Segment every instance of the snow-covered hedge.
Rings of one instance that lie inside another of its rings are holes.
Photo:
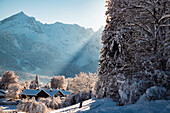
[[[154,73],[148,73],[150,72],[146,71],[139,76],[137,75],[134,75],[132,79],[130,79],[124,80],[119,83],[120,84],[118,92],[120,96],[119,102],[121,103],[119,104],[127,104],[136,103],[140,98],[140,102],[141,100],[148,100],[148,101],[152,100],[156,100],[164,98],[164,99],[168,98],[169,94],[167,94],[169,81],[168,76],[164,72],[159,70],[156,70],[152,72]],[[138,76],[139,77],[141,78],[139,80]],[[143,77],[140,76],[143,75]]]
[[[157,86],[154,86],[152,87],[148,89],[147,89],[146,93],[143,94],[138,101],[139,102],[147,101],[156,100],[164,99],[165,98],[166,90],[167,92],[166,88]]]
[[[23,100],[23,103],[22,104],[18,104],[17,108],[18,110],[19,111],[33,113],[48,113],[49,111],[47,107],[44,103],[35,101],[35,98],[33,98],[29,100]]]
[[[70,105],[73,105],[79,103],[79,102],[87,100],[91,98],[91,94],[86,92],[81,92],[83,93],[78,93],[71,96],[69,102],[70,100]]]
[[[57,98],[53,97],[52,99],[50,98],[40,98],[39,101],[40,102],[44,103],[47,107],[53,109],[57,109],[63,107],[61,105],[61,101],[60,97],[55,97]]]

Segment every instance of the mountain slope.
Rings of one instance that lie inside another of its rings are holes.
[[[104,27],[101,27],[98,31],[94,33],[87,43],[81,48],[80,49],[72,58],[72,59],[65,68],[63,72],[60,72],[66,74],[71,74],[72,70],[74,70],[74,73],[79,73],[80,71],[87,72],[85,73],[91,72],[95,73],[97,69],[99,57],[100,50],[101,46],[102,46],[100,42],[100,38],[98,37],[101,37],[102,29],[103,31]],[[76,67],[76,71],[75,69]]]
[[[53,24],[43,24],[40,22],[35,20],[35,18],[27,16],[22,12],[5,19],[0,22],[0,66],[1,70],[9,70],[20,71],[30,73],[43,75],[52,76],[59,74],[66,74],[66,76],[72,76],[78,72],[83,70],[90,71],[89,69],[83,68],[81,64],[85,65],[88,58],[97,61],[99,54],[94,54],[97,56],[87,57],[78,57],[78,59],[81,59],[78,64],[77,61],[73,62],[72,63],[72,59],[78,54],[80,50],[88,45],[90,48],[89,41],[93,37],[100,41],[100,35],[93,36],[97,33],[90,29],[86,29],[75,24],[71,25],[72,24],[65,24],[57,22]],[[78,68],[76,72],[72,70],[65,71],[65,69],[69,69],[71,64],[76,64],[71,67]],[[96,65],[91,68],[95,68],[98,66]],[[100,32],[96,34],[101,34]],[[96,49],[95,51],[100,51]],[[97,45],[96,46],[100,45],[100,43]],[[85,62],[81,61],[85,60]]]

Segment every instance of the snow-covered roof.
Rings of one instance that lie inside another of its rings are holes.
[[[20,93],[26,95],[32,95],[30,96],[36,95],[42,90],[36,90],[30,89],[26,89],[22,92]]]
[[[6,91],[7,90],[1,89],[0,88],[0,92],[5,93]]]
[[[0,91],[0,96],[5,96],[5,94],[1,92]]]
[[[50,90],[52,89],[47,89],[43,90],[45,91],[51,96],[53,96],[59,91],[61,90],[54,89]]]
[[[63,95],[71,95],[73,93],[70,91],[61,91]]]
[[[63,91],[55,89],[46,89],[38,90],[30,89],[26,89],[22,92],[21,93],[21,94],[33,96],[36,96],[39,92],[43,90],[44,91],[51,96],[53,96],[57,93],[60,92],[64,95],[69,95],[73,92],[67,91]]]

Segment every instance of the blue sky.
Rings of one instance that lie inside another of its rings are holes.
[[[33,16],[34,17],[39,21],[43,23],[48,23],[48,24],[52,23],[59,22],[70,24],[78,24],[86,28],[92,28],[96,31],[97,30],[103,25],[105,25],[105,10],[106,8],[104,6],[105,4],[105,0],[0,0],[0,20],[22,11],[29,16]]]

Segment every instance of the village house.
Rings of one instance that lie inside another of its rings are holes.
[[[62,93],[64,97],[71,95],[73,93],[70,91],[62,91],[61,89],[61,93]]]
[[[37,90],[29,89],[25,89],[22,93],[21,91],[20,97],[23,98],[30,98],[35,97],[37,99],[41,97],[43,98],[52,97],[59,97],[57,96],[61,97],[65,97],[68,96],[72,94],[70,91],[65,91],[54,89],[45,89]]]
[[[61,89],[57,90],[58,89],[47,89],[45,90],[49,95],[50,93],[50,96],[58,97],[56,96],[65,97],[71,95],[73,93],[70,91],[65,91]]]
[[[42,90],[37,90],[29,89],[25,89],[22,93],[21,91],[20,97],[23,98],[30,98],[35,97],[36,99],[40,97],[42,97],[46,98],[50,96],[46,91]]]
[[[58,96],[63,97],[64,96],[61,91],[62,90],[52,89],[45,89],[45,90],[52,98],[53,96],[56,97]]]

